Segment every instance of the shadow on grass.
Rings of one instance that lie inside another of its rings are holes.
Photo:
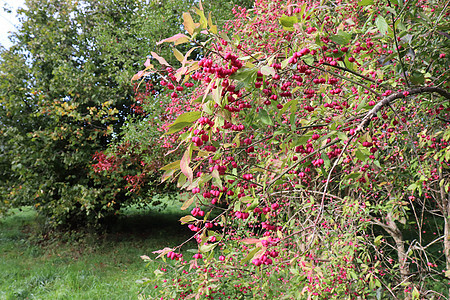
[[[190,232],[186,225],[181,225],[179,219],[187,213],[171,210],[167,211],[155,211],[150,208],[142,211],[136,210],[127,211],[116,220],[113,224],[109,224],[107,231],[108,234],[122,234],[131,235],[142,238],[151,238],[152,236],[167,235],[174,236],[189,235]]]
[[[161,267],[159,260],[147,264],[140,258],[141,254],[156,257],[152,252],[167,247],[175,247],[193,235],[186,227],[180,224],[179,218],[187,213],[177,209],[176,204],[161,211],[150,208],[143,210],[132,208],[125,210],[115,223],[110,224],[106,233],[99,235],[79,232],[71,233],[62,232],[54,235],[44,242],[39,242],[36,238],[30,240],[29,236],[38,226],[37,216],[33,209],[14,210],[10,216],[0,219],[0,299],[136,299],[143,286],[136,281],[153,275],[154,270]],[[184,250],[196,247],[195,242],[185,245]],[[185,252],[186,257],[192,256],[190,252]]]

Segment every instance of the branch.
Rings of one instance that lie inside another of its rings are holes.
[[[382,96],[374,90],[371,88],[362,84],[351,79],[334,72],[329,71],[323,68],[307,64],[306,62],[303,63],[309,67],[325,72],[337,77],[341,78],[341,79],[345,80],[362,87],[363,88],[374,94],[376,96],[381,98]]]
[[[399,93],[392,94],[386,97],[376,104],[366,115],[358,126],[355,133],[357,133],[365,129],[369,125],[372,118],[376,116],[379,111],[384,107],[388,105],[392,102],[397,99],[404,98],[408,98],[401,92],[397,92]],[[435,87],[421,87],[408,90],[409,95],[412,95],[426,93],[437,93],[446,98],[450,100],[450,92],[447,91],[441,88]]]
[[[437,115],[437,119],[438,119],[444,122],[449,123],[450,123],[450,120],[445,119],[438,116]]]
[[[315,225],[317,225],[317,224],[320,219],[322,211],[323,212],[325,201],[326,196],[329,183],[330,182],[332,173],[335,168],[346,151],[351,142],[356,136],[357,135],[352,135],[349,140],[346,141],[346,143],[338,157],[329,171],[328,175],[323,192],[320,209],[317,217],[315,221]]]
[[[410,84],[407,77],[404,63],[403,62],[402,57],[401,57],[398,43],[397,34],[395,23],[395,19],[393,14],[391,14],[392,24],[394,39],[395,44],[396,48],[396,53],[397,51],[399,61],[401,65],[402,71],[403,76],[408,87],[409,88],[410,88]],[[391,4],[389,0],[388,1],[388,3],[391,8]]]
[[[300,164],[304,162],[307,159],[314,156],[315,155],[320,151],[329,147],[341,141],[339,138],[338,140],[334,140],[304,157],[303,157],[293,164],[288,168],[281,173],[270,181],[267,185],[265,189],[267,191],[274,183],[291,170],[295,168]]]
[[[333,68],[334,68],[350,73],[363,79],[374,83],[377,84],[379,83],[375,80],[367,76],[365,76],[347,68],[343,67],[341,67],[337,65],[334,66],[326,62],[325,62],[322,64]]]

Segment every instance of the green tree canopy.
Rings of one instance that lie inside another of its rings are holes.
[[[92,155],[105,149],[112,140],[120,137],[121,128],[132,113],[131,106],[134,102],[135,92],[129,80],[151,51],[168,56],[171,47],[157,46],[155,42],[178,31],[182,20],[179,14],[193,5],[193,1],[152,1],[148,2],[125,0],[85,1],[27,0],[25,9],[19,10],[21,25],[17,33],[12,36],[13,46],[0,52],[0,117],[1,149],[0,160],[2,176],[1,187],[3,209],[24,204],[33,205],[46,215],[51,225],[70,223],[77,225],[96,220],[108,213],[113,213],[127,199],[123,174],[102,182],[92,177]],[[211,2],[221,12],[233,5],[230,1],[224,5]]]

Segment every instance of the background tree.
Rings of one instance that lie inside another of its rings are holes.
[[[162,36],[170,35],[178,30],[180,22],[179,12],[187,9],[193,4],[189,1],[153,1],[149,2],[120,0],[96,1],[38,1],[28,0],[25,9],[20,10],[21,26],[17,34],[12,37],[14,44],[11,48],[1,50],[1,74],[0,81],[2,152],[0,157],[2,166],[2,209],[25,204],[32,204],[47,217],[50,225],[67,224],[77,226],[96,222],[105,215],[115,213],[123,204],[131,202],[134,196],[127,195],[125,176],[134,176],[137,171],[129,164],[125,173],[116,175],[108,180],[99,180],[91,167],[93,155],[106,149],[109,143],[120,138],[120,131],[125,122],[132,117],[135,92],[130,80],[134,70],[140,67],[152,50],[166,55],[171,49],[155,46],[154,42]],[[163,187],[155,184],[156,189]]]

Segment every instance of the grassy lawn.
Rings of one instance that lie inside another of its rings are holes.
[[[21,211],[15,210],[13,215],[0,219],[0,299],[136,299],[143,286],[135,281],[145,277],[151,277],[157,264],[152,262],[148,267],[139,256],[144,255],[155,256],[151,252],[167,246],[173,246],[185,240],[189,235],[189,231],[177,221],[182,214],[174,207],[170,207],[162,212],[144,212],[131,209],[127,211],[119,224],[107,234],[100,236],[85,236],[81,238],[68,237],[66,242],[59,240],[45,242],[40,244],[31,242],[27,233],[36,225],[36,214],[32,209],[26,208]]]

